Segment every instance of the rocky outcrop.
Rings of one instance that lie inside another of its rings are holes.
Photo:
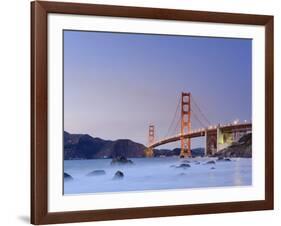
[[[220,151],[213,155],[215,157],[228,157],[226,158],[233,157],[238,157],[251,158],[252,156],[252,135],[253,134],[249,133],[240,138],[239,140],[228,147]]]

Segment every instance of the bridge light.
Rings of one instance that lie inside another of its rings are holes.
[[[234,120],[233,124],[236,125],[239,123],[239,119],[235,119],[237,120]]]

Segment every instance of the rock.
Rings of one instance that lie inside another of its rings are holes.
[[[190,164],[186,163],[183,163],[176,167],[177,168],[181,168],[185,169],[191,167]]]
[[[170,165],[171,168],[177,167],[174,165]]]
[[[217,159],[217,161],[231,161],[231,159],[230,158],[226,158],[222,156],[219,156]]]
[[[227,161],[228,162],[232,160],[229,158],[224,158],[223,156],[219,156],[221,157],[218,157],[217,161]]]
[[[186,163],[190,163],[190,161],[188,160],[184,160],[181,162]]]
[[[123,179],[124,177],[124,173],[120,171],[117,171],[114,176],[113,179]]]
[[[64,172],[64,180],[73,180],[73,177],[67,173]]]
[[[199,162],[195,162],[195,165],[199,165],[201,163]]]
[[[211,160],[205,163],[206,164],[215,164],[217,163],[213,160]]]
[[[238,142],[234,142],[229,146],[219,151],[212,156],[214,157],[218,157],[220,156],[228,158],[231,157],[238,157],[251,158],[252,156],[252,135],[253,134],[250,133],[246,134],[239,139]]]
[[[120,164],[133,164],[133,161],[126,158],[127,157],[121,156],[119,157],[112,159],[111,164],[111,165]]]
[[[106,174],[105,170],[95,170],[87,174],[87,176],[96,176],[105,175]]]
[[[217,169],[214,167],[209,168],[212,170]]]

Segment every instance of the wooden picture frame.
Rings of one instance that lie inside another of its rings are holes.
[[[107,220],[141,218],[216,213],[221,213],[243,211],[268,210],[273,209],[273,134],[273,56],[273,16],[224,13],[196,11],[167,9],[131,7],[102,5],[71,3],[36,1],[31,3],[31,224],[45,224],[75,222],[96,221]],[[47,53],[48,47],[47,43],[48,35],[47,29],[48,23],[48,13],[72,14],[79,15],[134,18],[156,19],[178,21],[188,21],[218,23],[252,25],[261,25],[265,27],[265,120],[265,200],[216,203],[198,204],[152,207],[125,208],[115,209],[60,212],[48,212],[48,59]]]

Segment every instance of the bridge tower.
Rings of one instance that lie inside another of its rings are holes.
[[[148,146],[149,146],[155,142],[155,126],[150,124],[149,126],[148,141]],[[145,151],[146,158],[147,157],[153,157],[153,148],[147,148]]]
[[[181,149],[180,156],[181,158],[190,157],[191,155],[191,145],[190,138],[184,138],[183,135],[189,133],[191,130],[191,94],[182,92],[181,99],[181,136],[182,134],[180,141],[181,139]]]

